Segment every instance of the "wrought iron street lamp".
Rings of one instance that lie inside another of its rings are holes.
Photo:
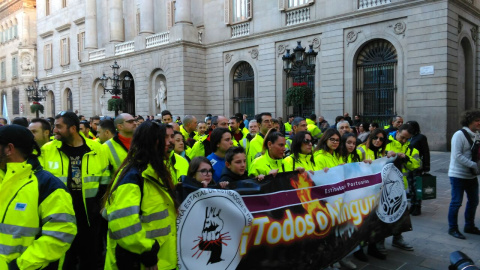
[[[33,102],[33,105],[37,105],[40,107],[42,106],[39,102],[43,100],[46,100],[46,95],[49,90],[47,87],[43,86],[39,88],[40,82],[41,81],[37,78],[36,77],[33,81],[33,85],[34,86],[30,85],[24,90],[27,92],[27,96],[29,101]],[[40,109],[38,108],[35,110],[36,114],[36,118],[38,118]]]
[[[122,95],[123,99],[128,99],[128,90],[130,89],[132,80],[127,74],[121,79],[118,72],[121,66],[120,67],[115,60],[114,64],[110,66],[112,68],[113,74],[111,77],[107,77],[104,72],[102,76],[98,78],[101,84],[104,89],[104,94],[109,93],[118,98],[119,95]],[[108,83],[109,79],[110,81],[111,88],[108,88]],[[118,110],[115,110],[115,116],[119,115],[118,114]],[[124,88],[121,87],[123,81]]]
[[[293,50],[293,54],[290,54],[290,50],[288,48],[285,54],[282,58],[283,62],[283,68],[286,73],[288,77],[293,77],[297,80],[303,80],[308,75],[312,75],[315,73],[315,69],[316,57],[319,54],[313,50],[313,45],[309,45],[309,51],[305,52],[306,49],[301,46],[301,41],[297,41],[297,46]]]

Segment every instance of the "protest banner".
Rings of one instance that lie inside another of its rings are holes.
[[[362,243],[378,241],[395,233],[411,230],[411,224],[407,210],[407,202],[403,185],[402,174],[387,157],[375,161],[371,164],[361,163],[353,163],[331,168],[327,173],[320,171],[309,173],[288,172],[266,177],[262,183],[252,179],[231,183],[228,189],[200,189],[191,193],[180,206],[177,222],[177,246],[180,269],[320,269],[329,265],[349,254]]]

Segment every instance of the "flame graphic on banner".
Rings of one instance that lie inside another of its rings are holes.
[[[329,224],[327,228],[319,232],[315,231],[315,235],[320,237],[324,236],[328,234],[331,228],[330,215],[328,215],[329,212],[322,202],[316,198],[316,200],[312,199],[311,191],[311,187],[314,187],[315,185],[313,181],[309,176],[307,172],[301,173],[298,174],[298,179],[292,178],[290,180],[291,185],[296,189],[297,195],[303,206],[306,211],[313,217],[317,217],[317,213],[320,212],[324,213],[323,217],[327,219],[324,223]]]

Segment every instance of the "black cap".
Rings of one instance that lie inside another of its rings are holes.
[[[25,127],[15,124],[0,127],[0,143],[5,145],[11,143],[17,148],[29,149],[33,149],[34,143],[35,143],[33,133]]]

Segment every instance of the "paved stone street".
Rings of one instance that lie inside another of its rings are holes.
[[[413,231],[409,232],[403,234],[405,239],[416,249],[412,252],[404,251],[391,246],[391,237],[386,240],[385,245],[389,252],[386,260],[384,261],[368,256],[370,262],[366,263],[353,259],[352,261],[357,265],[357,269],[403,269],[407,270],[424,269],[447,269],[449,263],[449,256],[451,252],[459,250],[463,252],[473,259],[476,265],[480,267],[480,236],[468,234],[465,234],[467,240],[462,240],[454,238],[447,233],[448,227],[447,217],[450,198],[450,185],[448,175],[447,176],[450,154],[449,152],[431,152],[431,174],[437,176],[437,199],[433,200],[424,201],[422,207],[422,214],[419,216],[411,216],[412,219]],[[465,207],[466,197],[464,201],[459,213],[459,227],[463,233],[464,218],[463,215]],[[480,215],[477,210],[476,222],[477,226],[480,225]]]

